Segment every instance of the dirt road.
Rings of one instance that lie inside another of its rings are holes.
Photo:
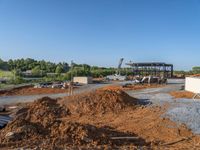
[[[38,99],[47,96],[51,98],[56,98],[68,96],[68,93],[63,93],[52,94],[48,93],[49,94],[41,94],[16,96],[0,96],[0,105],[7,105],[15,103],[30,102],[35,101],[33,100]],[[142,90],[132,91],[127,91],[128,94],[136,96],[134,95],[137,95],[140,99],[140,96],[142,96],[141,99],[144,99],[144,97],[147,97],[146,99],[148,98],[149,94],[147,93],[156,93],[154,92],[161,93],[167,93],[171,91],[175,91],[179,89],[180,89],[184,82],[184,80],[177,80],[171,79],[173,80],[169,80],[169,85],[165,86],[166,87],[154,88],[146,89]],[[110,82],[106,84],[91,84],[82,86],[75,90],[75,93],[78,93],[85,92],[97,89],[103,87],[111,85],[122,85],[128,82],[126,82],[126,81],[124,82]]]
[[[11,104],[16,103],[31,102],[37,99],[47,96],[51,98],[56,98],[68,96],[67,90],[66,92],[63,92],[55,94],[49,94],[51,93],[43,94],[26,95],[20,95],[4,96],[0,96],[0,105],[7,105]],[[82,86],[78,88],[74,91],[75,94],[83,92],[85,92],[97,89],[105,86],[117,84],[124,84],[121,82],[113,82],[115,83],[99,84],[91,84]]]

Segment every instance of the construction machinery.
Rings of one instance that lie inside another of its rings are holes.
[[[118,65],[117,69],[116,74],[107,76],[106,79],[109,80],[116,80],[123,81],[127,79],[127,77],[126,76],[122,76],[121,73],[121,68],[124,58],[121,58]]]
[[[119,62],[119,63],[117,70],[117,74],[116,72],[117,75],[121,75],[121,68],[124,58],[121,58]]]

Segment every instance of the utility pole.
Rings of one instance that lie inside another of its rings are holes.
[[[16,79],[16,65],[14,68],[14,83]]]
[[[69,83],[69,95],[73,95],[73,78],[72,71],[74,66],[73,59],[71,62],[71,69],[70,67],[71,73],[71,81]]]
[[[74,63],[72,59],[71,62],[71,69],[70,67],[71,73],[71,81],[73,81],[73,77],[72,72],[74,65]]]

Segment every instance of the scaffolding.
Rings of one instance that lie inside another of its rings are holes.
[[[133,73],[133,75],[137,75],[146,76],[150,75],[155,76],[163,76],[167,78],[169,78],[173,77],[173,64],[168,64],[160,62],[149,62],[135,63],[129,62],[131,63],[127,63],[125,64],[131,66]]]

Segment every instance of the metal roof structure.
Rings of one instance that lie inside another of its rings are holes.
[[[169,64],[162,62],[141,62],[137,63],[133,62],[130,62],[125,64],[128,65],[132,67],[133,71],[133,75],[151,75],[158,76],[162,75],[166,77],[173,77],[173,64]]]
[[[133,66],[173,66],[173,64],[167,64],[163,62],[143,62],[135,63],[129,62],[131,63],[126,63],[126,65]]]

